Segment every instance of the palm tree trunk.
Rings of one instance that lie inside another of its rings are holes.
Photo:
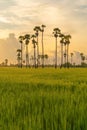
[[[43,30],[42,32],[42,68],[44,68],[44,51],[43,38]]]
[[[30,66],[29,65],[29,60],[28,49],[28,45],[26,45],[26,67]]]
[[[66,66],[66,43],[65,45],[65,68]]]
[[[39,50],[38,39],[38,35],[37,38],[37,66],[38,68],[39,58]]]
[[[57,39],[56,37],[56,41],[55,52],[55,68],[57,68]]]
[[[63,43],[61,43],[61,68],[63,65]]]
[[[73,60],[71,55],[71,66],[73,61]]]
[[[20,67],[20,60],[18,58],[18,67]]]
[[[22,65],[23,55],[22,50],[23,52],[23,46],[21,42],[21,67],[22,69]]]
[[[35,45],[34,46],[34,66],[36,69],[36,56]]]
[[[69,44],[67,44],[67,67],[69,67],[68,62],[69,62],[68,59],[69,54],[68,56],[69,48]]]

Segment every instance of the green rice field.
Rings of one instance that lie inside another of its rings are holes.
[[[3,68],[1,66],[0,71],[0,130],[87,130],[87,69],[85,68],[76,68],[62,69],[56,68],[58,69],[50,68],[40,68],[36,69],[32,68],[11,68],[7,67]]]

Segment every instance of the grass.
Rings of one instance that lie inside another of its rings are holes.
[[[86,68],[66,69],[60,69],[48,68],[30,69],[22,68],[24,69],[16,68],[0,68],[0,130],[87,130],[87,70]]]

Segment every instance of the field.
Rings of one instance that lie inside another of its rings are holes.
[[[87,130],[87,68],[63,69],[46,68],[42,69],[43,68],[36,69],[28,68],[30,69],[22,68],[24,69],[18,68],[9,68],[5,67],[7,68],[0,68],[0,130]]]

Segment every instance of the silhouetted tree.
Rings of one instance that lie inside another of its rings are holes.
[[[45,25],[41,25],[41,29],[40,30],[42,33],[42,55],[44,55],[44,48],[43,37],[44,29],[46,26]],[[44,56],[42,59],[42,68],[44,68]]]
[[[18,67],[22,66],[21,65],[21,49],[17,49],[17,55]]]
[[[24,37],[26,48],[26,67],[30,66],[29,65],[29,56],[28,47],[30,40],[30,34],[26,34]]]
[[[33,35],[30,37],[32,38],[32,42],[34,50],[34,66],[36,69],[36,45],[37,43],[35,39],[36,37],[37,36]]]
[[[71,53],[70,52],[71,60],[71,65],[73,65],[73,55],[75,54]]]
[[[44,59],[48,60],[46,59],[48,59],[48,55],[46,53],[44,56]]]
[[[39,31],[41,31],[41,30],[40,26],[35,26],[35,29],[34,27],[35,34],[37,38],[37,45],[36,43],[37,47],[37,66],[38,68],[39,60],[39,56],[38,58],[39,54],[39,45],[38,41]]]
[[[8,64],[8,59],[5,59],[5,63],[4,61],[6,67]]]
[[[60,34],[59,37],[62,39],[60,40],[61,46],[61,68],[63,65],[63,47],[65,38],[64,40],[64,34]]]
[[[85,57],[83,53],[80,53],[81,59],[81,65],[84,64]]]
[[[69,47],[71,36],[72,35],[66,35],[65,37],[67,48],[67,54],[66,52],[67,56],[67,67],[69,67],[68,64],[69,60],[68,62],[69,52]]]
[[[57,39],[59,36],[61,32],[59,28],[54,28],[53,31],[54,36],[56,41],[54,42],[56,43],[55,48],[55,68],[57,68]]]
[[[38,56],[39,60],[39,65],[41,65],[42,57],[43,56],[39,54]]]
[[[64,67],[66,67],[66,51],[64,54]]]
[[[69,53],[68,55],[69,49],[70,40],[71,36],[69,35],[64,35],[64,42],[65,50],[64,54],[65,62],[65,67],[69,67],[68,64],[69,66],[68,61],[68,57]]]
[[[24,36],[19,36],[19,41],[21,44],[21,69],[22,67],[23,55],[23,44]]]

